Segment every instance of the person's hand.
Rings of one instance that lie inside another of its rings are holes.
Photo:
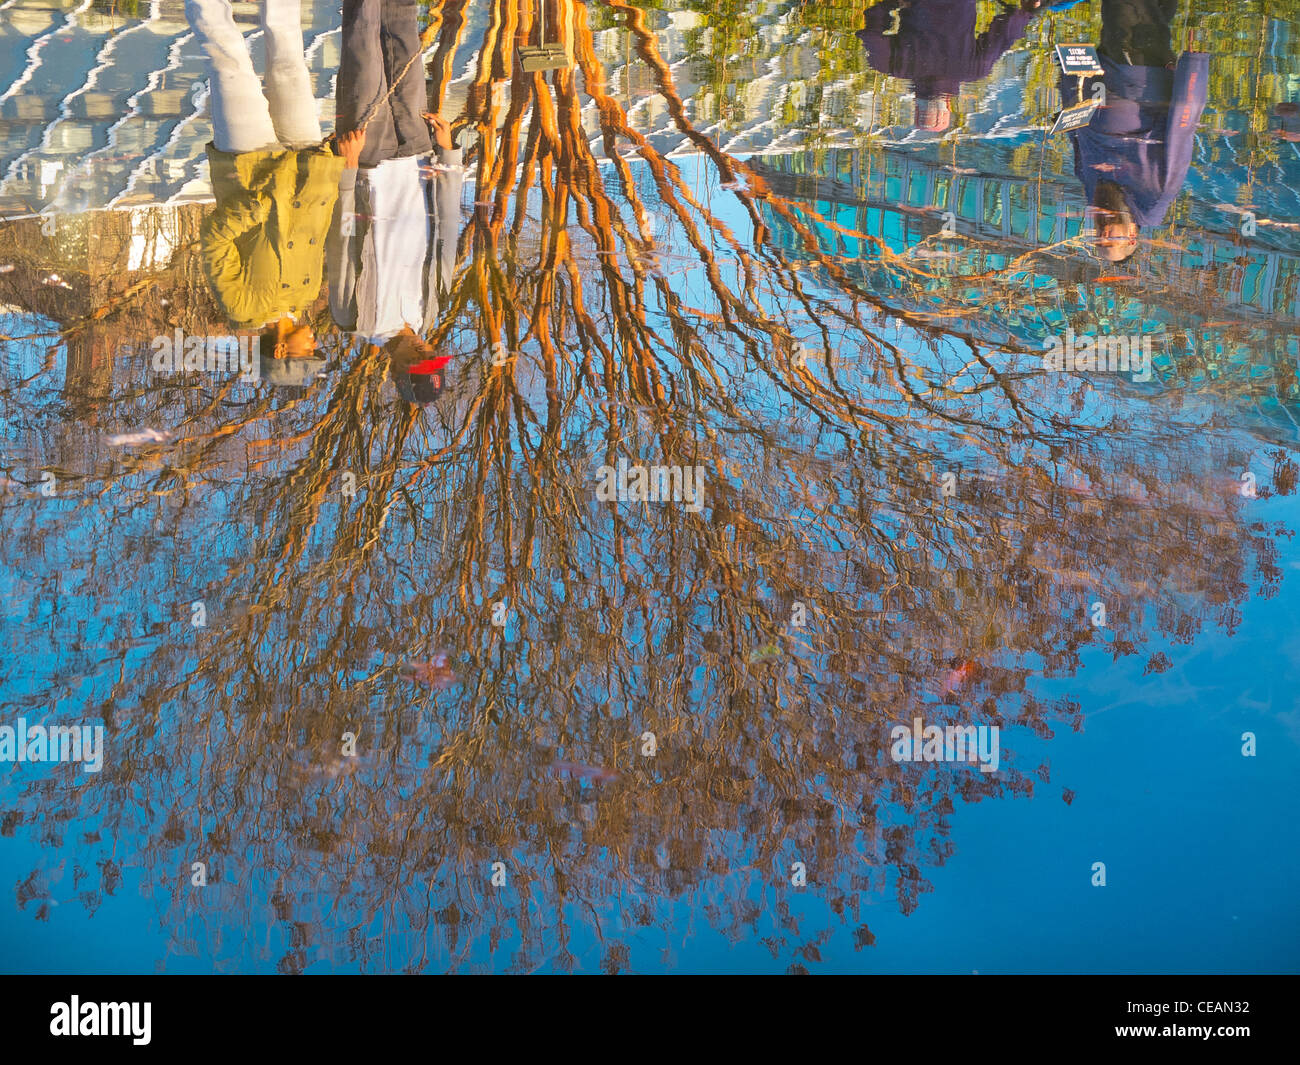
[[[350,169],[357,169],[359,165],[359,159],[365,143],[365,133],[363,129],[356,129],[338,136],[336,140],[338,153],[345,159],[345,168]]]
[[[443,150],[452,150],[451,129],[450,124],[438,114],[424,112],[423,117],[428,123],[434,136],[436,146]]]
[[[1027,11],[1037,10],[1041,5],[1041,0],[1020,0],[1020,6],[1022,10]]]

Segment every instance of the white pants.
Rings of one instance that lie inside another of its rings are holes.
[[[231,153],[306,147],[321,142],[322,136],[304,52],[299,0],[263,0],[259,7],[266,53],[265,92],[254,71],[251,57],[234,19],[230,0],[186,0],[186,14],[190,25],[209,62],[211,85],[209,109],[214,130],[213,142],[218,150]]]

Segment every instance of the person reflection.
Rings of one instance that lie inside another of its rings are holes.
[[[1096,218],[1098,252],[1110,262],[1123,262],[1137,250],[1139,227],[1160,225],[1187,177],[1194,145],[1195,130],[1206,103],[1209,54],[1188,51],[1174,61],[1171,24],[1179,0],[1102,0],[1102,31],[1098,51],[1104,74],[1083,81],[1085,99],[1099,80],[1105,85],[1105,105],[1093,115],[1088,125],[1071,133],[1075,156],[1075,170]],[[1062,89],[1065,100],[1078,90],[1078,78],[1063,76]]]
[[[393,378],[403,396],[413,403],[429,404],[444,387],[444,368],[451,358],[434,351],[424,338],[435,327],[454,272],[463,180],[462,151],[453,141],[449,124],[440,116],[426,112],[416,0],[344,0],[342,49],[337,94],[337,126],[341,131],[366,130],[366,142],[357,167],[344,170],[339,179],[339,196],[326,247],[331,315],[341,329],[358,334],[389,353]]]
[[[884,0],[864,12],[864,28],[856,34],[866,50],[868,61],[877,71],[912,82],[916,99],[915,127],[934,132],[945,132],[951,123],[950,101],[964,83],[987,77],[996,61],[1023,35],[1042,0],[1023,0],[1016,6],[1004,5],[983,34],[976,36],[978,0]]]
[[[258,330],[263,360],[310,359],[315,347],[315,332],[300,317],[321,291],[325,240],[344,162],[322,137],[304,53],[299,0],[267,0],[258,7],[266,52],[265,90],[260,84],[241,33],[235,23],[230,0],[186,0],[186,17],[207,59],[210,82],[210,112],[214,139],[206,146],[216,207],[200,224],[203,269],[220,310],[234,326]],[[342,150],[355,154],[358,144],[343,142]]]

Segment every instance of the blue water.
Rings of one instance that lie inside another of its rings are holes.
[[[437,402],[412,406],[399,356],[336,329],[324,301],[308,314],[323,362],[304,389],[220,372],[158,373],[148,356],[155,336],[227,333],[201,275],[208,118],[193,100],[155,124],[133,114],[116,142],[96,117],[29,123],[0,110],[4,178],[0,287],[0,636],[0,720],[104,726],[104,770],[0,763],[0,972],[522,972],[1233,973],[1300,972],[1300,827],[1292,811],[1300,754],[1296,452],[1300,157],[1293,142],[1254,135],[1300,92],[1286,18],[1252,10],[1214,52],[1209,103],[1177,208],[1128,264],[1104,265],[1090,249],[1066,141],[1048,142],[1047,44],[1096,36],[1096,4],[1034,22],[983,81],[964,88],[952,138],[917,136],[908,85],[870,70],[850,44],[862,12],[830,5],[754,5],[731,25],[675,11],[646,15],[685,111],[676,123],[656,65],[617,7],[594,3],[575,25],[575,64],[600,63],[607,81],[598,114],[594,72],[515,81],[484,98],[519,104],[524,137],[552,99],[585,109],[587,128],[557,127],[566,155],[492,169],[499,120],[469,114],[486,10],[471,3],[448,45],[444,111],[467,117],[457,274],[431,345],[453,357]],[[892,763],[889,731],[914,719],[1000,728],[1000,766]],[[1152,377],[1044,371],[1042,343],[1066,330],[1150,339]],[[700,501],[601,500],[598,468],[619,463],[703,470]],[[86,16],[75,77],[41,65],[31,84],[60,101],[98,60],[115,92],[136,83],[102,46],[116,30]],[[308,8],[312,89],[330,114],[338,12],[318,3]],[[79,137],[176,163],[129,179],[135,156],[81,166],[62,150]],[[1219,32],[1229,7],[1207,0],[1179,26],[1180,39]],[[1266,223],[1247,239],[1231,206],[1247,196]],[[203,74],[200,55],[182,54],[174,75],[183,89]],[[31,29],[0,11],[7,55]],[[20,165],[59,159],[48,188]],[[154,56],[179,24],[149,25]]]

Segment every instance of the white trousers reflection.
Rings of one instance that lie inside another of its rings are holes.
[[[263,0],[259,8],[266,54],[265,90],[254,71],[251,56],[235,22],[230,0],[186,0],[186,14],[190,25],[209,62],[211,85],[209,109],[214,130],[213,143],[218,150],[232,153],[306,147],[321,142],[322,136],[304,53],[300,0]]]

